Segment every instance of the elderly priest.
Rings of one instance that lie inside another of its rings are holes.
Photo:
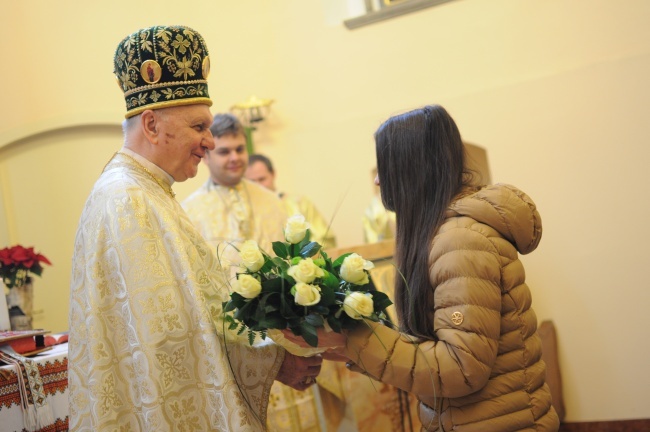
[[[223,327],[221,305],[228,297],[227,281],[214,255],[174,197],[172,183],[196,176],[198,163],[214,145],[209,128],[212,122],[207,82],[210,66],[207,47],[201,35],[186,26],[157,26],[140,30],[126,37],[117,47],[113,67],[126,100],[125,143],[106,165],[85,204],[75,241],[70,301],[69,384],[70,396],[70,429],[87,431],[124,430],[139,431],[263,431],[269,392],[274,379],[300,390],[309,387],[320,371],[321,358],[298,358],[271,344],[250,345]]]

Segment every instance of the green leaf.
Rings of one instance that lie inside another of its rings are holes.
[[[321,250],[321,255],[326,261],[329,260],[329,257],[327,253],[323,250]]]
[[[261,299],[258,305],[252,312],[252,317],[255,321],[259,321],[263,319],[266,313],[265,308],[265,302],[261,302],[263,301]]]
[[[326,270],[323,270],[324,274],[324,276],[320,279],[322,280],[322,284],[333,290],[337,288],[339,284],[339,280],[335,275],[330,272]]]
[[[329,324],[333,331],[338,332],[336,333],[341,333],[342,329],[342,325],[341,321],[333,316],[329,316],[327,319],[328,324]]]
[[[231,300],[223,304],[223,311],[225,312],[229,312],[238,308],[239,308],[243,307],[246,303],[246,299],[240,295],[236,293],[232,293],[231,296]]]
[[[268,274],[276,265],[273,260],[267,256],[265,256],[265,261],[263,265],[258,272],[264,274]]]
[[[278,293],[282,292],[282,288],[286,281],[279,277],[274,277],[276,278],[266,280],[262,282],[262,292],[267,293]]]
[[[305,317],[305,321],[313,326],[318,327],[322,327],[324,324],[324,320],[322,316],[317,314],[310,314],[306,316]]]
[[[323,316],[327,316],[330,312],[329,308],[323,305],[319,304],[312,306],[309,308],[315,313],[319,314]]]
[[[339,267],[343,262],[345,258],[352,254],[353,253],[346,253],[337,258],[333,263],[333,267]]]
[[[289,264],[281,258],[277,257],[276,257],[271,261],[281,270],[279,271],[284,272],[289,268]]]
[[[329,306],[336,302],[336,291],[328,286],[324,286],[326,287],[321,287],[321,299],[318,305]]]
[[[234,314],[234,318],[241,321],[247,320],[245,319],[248,318],[249,313],[254,312],[255,309],[253,305],[257,303],[256,301],[252,301],[248,302],[237,310]]]
[[[372,291],[371,293],[373,297],[374,310],[379,311],[383,310],[392,305],[394,303],[390,299],[385,293],[378,291]]]
[[[250,329],[248,333],[248,337],[249,345],[251,345],[252,346],[254,342],[255,337],[255,333],[251,330]]]
[[[311,235],[310,230],[308,229],[304,238],[296,245],[293,245],[296,247],[293,252],[293,256],[295,256],[299,254],[298,250],[299,252],[303,247],[309,243],[310,243],[310,239]]]
[[[272,314],[274,315],[267,315],[264,319],[259,322],[259,326],[263,328],[272,329],[284,329],[286,326],[286,322],[284,318],[278,315]]]
[[[280,309],[281,315],[287,319],[298,317],[298,315],[293,311],[292,307],[292,303],[290,303],[287,299],[285,295],[281,295],[281,300]]]
[[[303,338],[310,346],[315,347],[317,346],[318,342],[317,332],[315,327],[304,320],[299,326],[300,330],[300,334]]]
[[[277,257],[284,258],[290,257],[289,256],[289,252],[285,243],[277,241],[272,243],[272,246],[273,250]]]
[[[307,244],[300,250],[300,255],[304,258],[312,257],[312,256],[316,255],[321,248],[320,244],[316,242],[311,242]]]

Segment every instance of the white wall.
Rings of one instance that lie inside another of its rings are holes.
[[[119,146],[123,102],[112,75],[112,53],[121,37],[141,27],[162,23],[184,23],[203,33],[213,58],[210,88],[216,113],[253,94],[276,99],[271,116],[256,132],[257,148],[273,158],[278,170],[280,187],[293,193],[307,193],[327,216],[336,212],[333,226],[342,246],[362,242],[360,216],[371,195],[370,170],[375,165],[372,133],[389,115],[427,103],[442,103],[456,119],[465,140],[487,148],[493,181],[514,183],[536,200],[544,221],[544,238],[537,252],[523,258],[539,319],[553,319],[557,325],[568,420],[583,421],[650,417],[646,394],[650,379],[646,369],[650,356],[645,330],[649,327],[650,287],[645,276],[650,232],[643,226],[650,217],[650,181],[644,176],[650,156],[650,105],[650,2],[643,0],[606,1],[602,0],[459,0],[352,31],[333,23],[328,2],[296,0],[197,1],[188,9],[164,0],[152,11],[148,3],[119,0],[99,4],[71,0],[63,4],[44,1],[16,2],[1,0],[0,38],[7,67],[0,69],[0,82],[4,82],[0,120],[0,243],[33,245],[55,262],[36,283],[36,309],[44,309],[36,324],[52,330],[65,330],[72,241],[84,198],[107,159]],[[203,168],[196,180],[174,186],[180,200],[208,176]],[[50,130],[62,126],[74,126],[59,132]]]

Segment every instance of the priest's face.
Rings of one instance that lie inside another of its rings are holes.
[[[233,135],[229,134],[219,137],[214,137],[215,149],[209,152],[205,159],[207,165],[211,174],[211,178],[214,182],[223,186],[235,186],[240,182],[246,170],[248,163],[248,153],[246,147],[246,137],[242,134]]]
[[[159,128],[160,137],[156,164],[162,168],[173,177],[175,181],[182,182],[197,175],[199,163],[206,155],[209,150],[214,148],[214,142],[209,128],[212,123],[212,116],[207,105],[200,104],[169,108],[161,110],[157,110],[160,120],[157,124]]]

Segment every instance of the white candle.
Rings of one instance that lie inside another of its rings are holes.
[[[5,293],[6,291],[5,285],[0,281],[0,331],[4,331],[12,329],[11,327]]]

